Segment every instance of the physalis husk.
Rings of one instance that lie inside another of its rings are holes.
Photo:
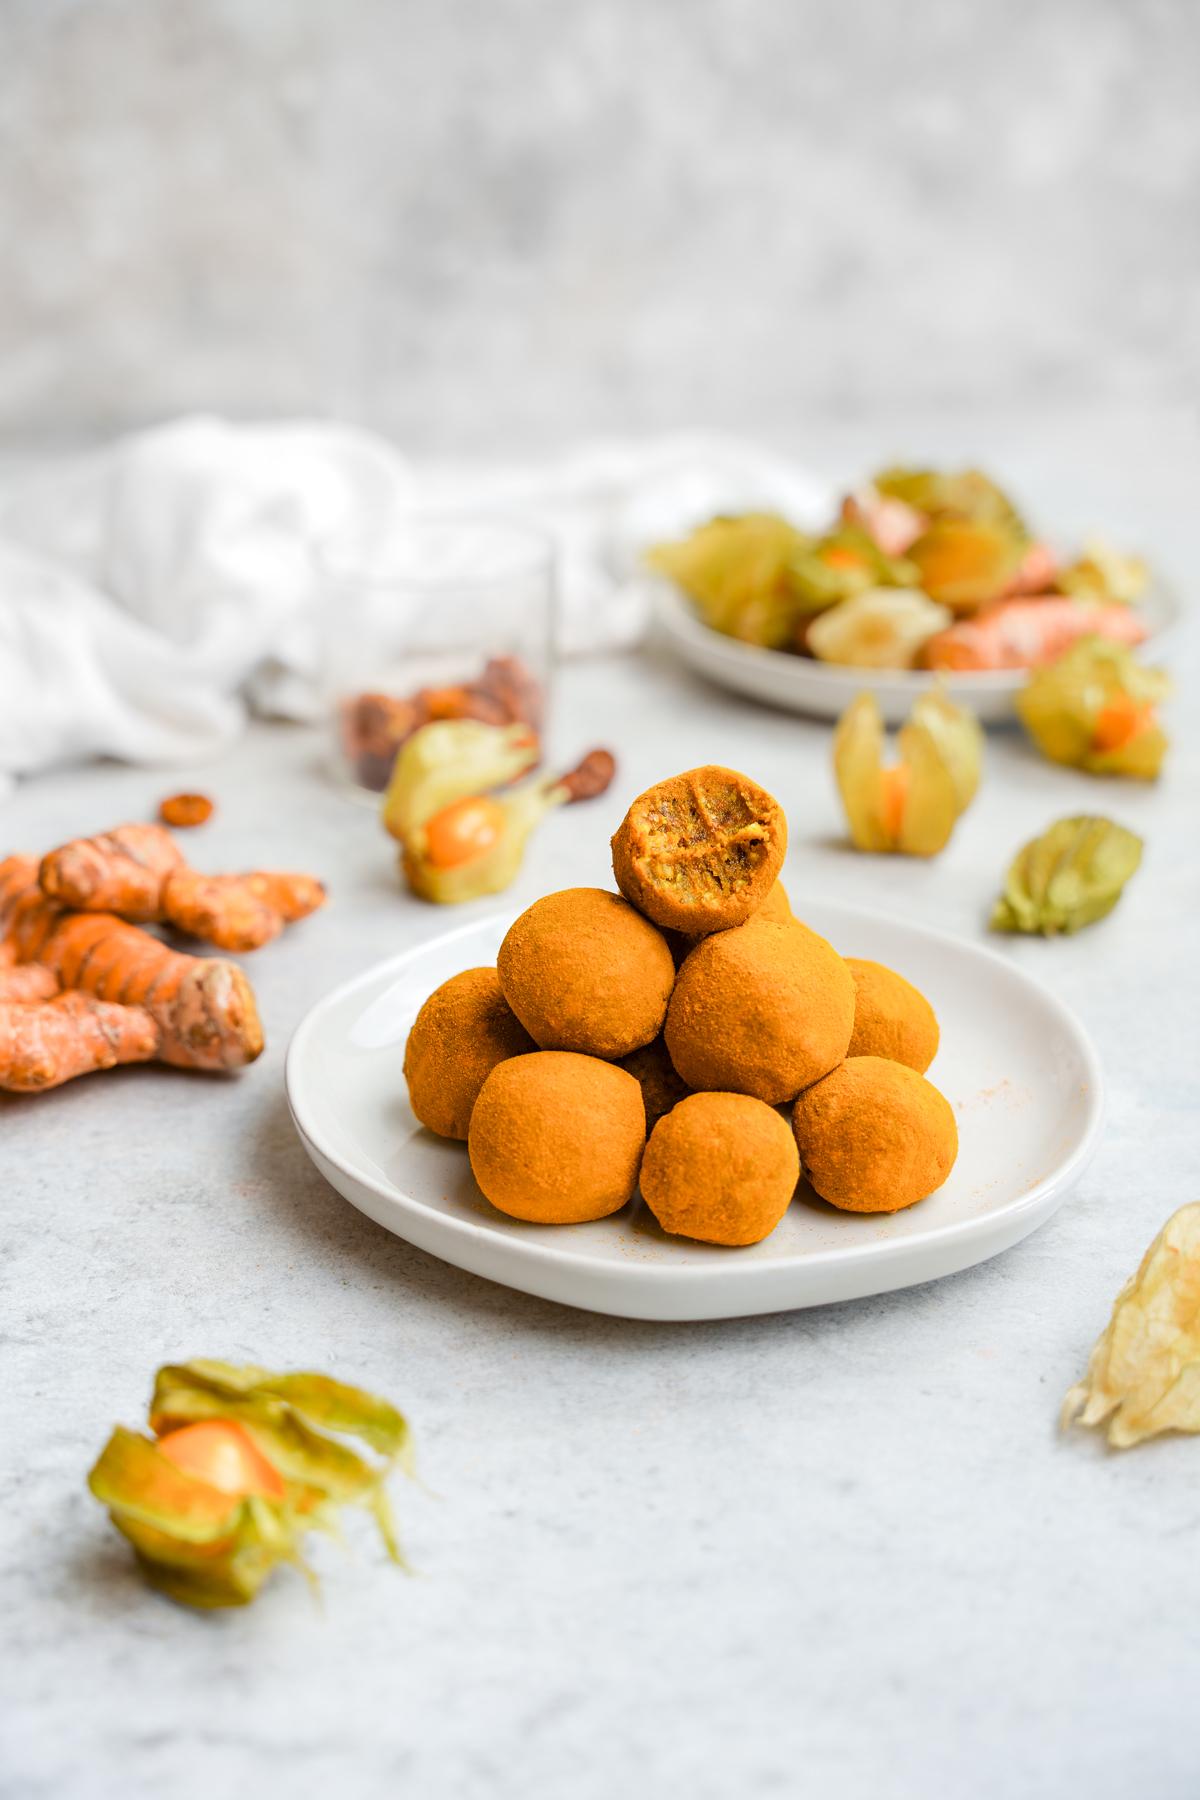
[[[1122,1449],[1163,1431],[1200,1432],[1200,1202],[1182,1207],[1169,1219],[1147,1251],[1138,1270],[1118,1295],[1109,1324],[1093,1348],[1085,1377],[1067,1393],[1060,1416],[1064,1428],[1072,1423],[1107,1428],[1108,1443]]]
[[[954,622],[951,611],[934,603],[917,589],[871,588],[818,615],[807,631],[807,648],[820,660],[855,667],[904,669],[913,667],[920,649],[929,638]]]
[[[658,544],[647,553],[647,564],[676,582],[693,601],[700,617],[711,629],[746,642],[773,649],[791,649],[801,606],[794,578],[794,565],[807,554],[813,540],[777,514],[754,513],[714,519],[694,530],[686,539]]]
[[[1095,635],[1080,639],[1054,663],[1035,671],[1017,700],[1017,712],[1030,735],[1048,759],[1098,774],[1118,774],[1151,781],[1158,776],[1169,742],[1157,718],[1157,707],[1171,690],[1166,672],[1140,664],[1125,645]]]
[[[1002,597],[1019,572],[1027,541],[1003,523],[949,517],[935,521],[906,553],[917,570],[918,584],[930,598],[958,613],[969,614]]]
[[[950,839],[955,823],[977,791],[982,763],[983,734],[975,718],[936,689],[919,699],[897,738],[898,762],[885,766],[885,735],[877,702],[871,693],[860,694],[838,722],[833,751],[835,775],[855,846],[861,850],[929,856],[938,853]]]
[[[1076,596],[1129,605],[1138,602],[1149,585],[1149,571],[1144,559],[1118,551],[1103,538],[1094,536],[1084,540],[1082,557],[1059,572],[1056,584],[1062,591]]]
[[[410,1463],[409,1432],[405,1419],[389,1402],[362,1390],[310,1372],[275,1374],[260,1368],[202,1359],[159,1369],[149,1412],[150,1437],[116,1427],[88,1478],[91,1491],[109,1510],[114,1526],[130,1541],[149,1582],[176,1600],[202,1609],[249,1603],[276,1564],[287,1561],[305,1569],[301,1541],[313,1529],[334,1530],[340,1507],[357,1503],[373,1513],[392,1561],[400,1558],[384,1484],[393,1467]],[[356,1437],[378,1455],[369,1461],[342,1440]]]
[[[993,930],[1050,936],[1072,933],[1105,917],[1115,907],[1127,883],[1140,864],[1143,846],[1140,837],[1103,817],[1081,816],[1061,820],[1024,846],[1007,870],[1003,894],[996,904],[990,923]]]

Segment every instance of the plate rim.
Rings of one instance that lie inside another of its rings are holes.
[[[838,1271],[903,1251],[928,1250],[931,1254],[990,1236],[1000,1225],[1020,1222],[1080,1176],[1093,1159],[1100,1144],[1107,1108],[1106,1085],[1099,1053],[1083,1022],[1048,986],[989,946],[873,908],[829,898],[825,902],[859,923],[895,926],[935,944],[951,943],[990,962],[1049,1009],[1074,1042],[1084,1064],[1087,1081],[1086,1114],[1079,1140],[1063,1162],[1001,1209],[947,1222],[901,1244],[855,1243],[802,1252],[768,1262],[731,1264],[723,1258],[708,1265],[679,1266],[630,1262],[619,1265],[619,1275],[642,1288],[727,1281],[732,1268],[737,1266],[748,1280],[764,1279],[792,1267],[815,1271]],[[468,922],[381,960],[338,984],[310,1007],[293,1032],[285,1055],[284,1084],[290,1115],[300,1138],[326,1162],[389,1204],[416,1208],[466,1243],[510,1246],[514,1240],[488,1225],[431,1209],[410,1194],[357,1168],[348,1171],[341,1153],[299,1116],[296,1088],[302,1084],[301,1061],[322,1017],[357,990],[398,972],[430,950],[511,921],[507,913],[496,912]],[[614,1265],[559,1245],[530,1240],[521,1245],[522,1254],[545,1267],[590,1275]]]

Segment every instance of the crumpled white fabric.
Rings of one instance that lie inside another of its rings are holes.
[[[100,754],[146,764],[192,761],[221,749],[242,729],[248,710],[299,718],[317,716],[320,705],[320,552],[336,545],[338,561],[378,566],[406,516],[454,513],[525,518],[552,530],[560,551],[560,644],[569,653],[631,645],[646,627],[648,586],[638,569],[645,545],[722,510],[775,507],[804,523],[829,504],[825,486],[787,461],[730,438],[691,435],[583,448],[543,467],[418,467],[379,438],[342,426],[303,422],[252,426],[196,417],[134,435],[96,454],[42,472],[0,493],[0,780]]]

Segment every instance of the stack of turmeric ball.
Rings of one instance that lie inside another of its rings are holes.
[[[943,1183],[958,1153],[954,1112],[924,1074],[938,1047],[938,1023],[926,999],[901,976],[877,963],[846,959],[795,917],[778,877],[786,849],[786,822],[779,804],[753,781],[724,767],[706,766],[658,784],[635,800],[612,842],[618,894],[585,887],[547,895],[518,917],[502,943],[495,969],[470,969],[443,984],[422,1006],[408,1039],[404,1066],[413,1112],[434,1133],[467,1141],[473,1174],[486,1199],[506,1215],[547,1225],[597,1220],[624,1208],[637,1188],[667,1233],[724,1245],[757,1243],[779,1224],[804,1173],[815,1192],[838,1209],[890,1213],[920,1201]]]

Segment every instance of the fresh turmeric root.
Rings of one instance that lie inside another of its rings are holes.
[[[38,876],[42,892],[61,906],[89,912],[110,912],[134,923],[160,922],[225,950],[245,951],[260,947],[279,935],[285,924],[305,917],[325,902],[325,887],[311,876],[289,873],[254,873],[243,875],[205,875],[191,868],[169,832],[157,824],[129,824],[97,837],[76,839],[43,857]]]
[[[14,856],[0,863],[0,1089],[27,1091],[48,1087],[118,1062],[155,1060],[189,1068],[229,1071],[251,1062],[262,1052],[263,1038],[252,990],[242,970],[228,960],[195,958],[176,951],[134,925],[101,911],[64,911],[43,893],[33,858]]]
[[[13,1092],[38,1092],[81,1075],[124,1063],[149,1061],[158,1055],[159,1031],[146,1009],[102,1002],[78,992],[65,992],[43,1003],[10,1003],[0,999],[0,1086]]]

